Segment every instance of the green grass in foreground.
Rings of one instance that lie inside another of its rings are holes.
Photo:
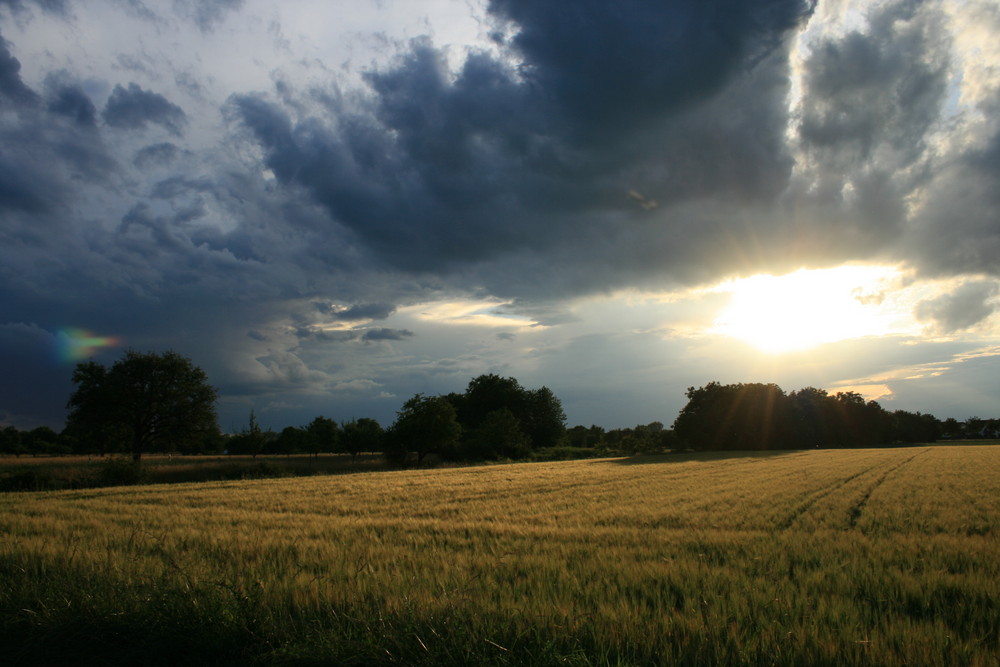
[[[1000,648],[1000,447],[923,447],[903,449],[695,455],[374,473],[359,475],[0,495],[0,644],[10,664],[259,664],[264,665],[493,664],[997,665]]]

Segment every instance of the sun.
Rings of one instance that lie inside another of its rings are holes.
[[[876,266],[843,266],[836,269],[802,270],[781,276],[757,275],[723,284],[717,290],[731,293],[731,301],[718,315],[710,331],[742,340],[770,355],[806,350],[827,343],[867,336],[886,335],[894,330],[891,314],[883,305],[885,287],[898,273],[895,268]]]

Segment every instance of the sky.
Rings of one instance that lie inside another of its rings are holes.
[[[658,420],[669,426],[686,401],[685,390],[712,382],[775,382],[787,391],[808,387],[858,392],[889,409],[929,412],[942,419],[1000,416],[1000,6],[989,0],[674,0],[669,2],[516,0],[0,0],[0,425],[63,427],[74,365],[87,359],[110,365],[127,350],[181,352],[204,370],[219,393],[220,426],[227,432],[243,427],[253,409],[261,425],[278,430],[322,415],[339,420],[373,416],[386,426],[410,396],[464,391],[470,379],[488,372],[516,378],[527,388],[549,387],[561,400],[570,423],[620,428]]]

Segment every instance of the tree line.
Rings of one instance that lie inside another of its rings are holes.
[[[712,382],[701,388],[689,387],[686,393],[688,401],[674,422],[674,430],[678,438],[690,448],[700,450],[724,449],[747,450],[864,447],[936,441],[944,435],[943,424],[932,415],[900,410],[889,412],[873,400],[867,401],[858,393],[849,391],[829,395],[826,390],[809,387],[787,393],[775,384],[751,383],[725,384]]]
[[[131,350],[109,368],[93,362],[78,363],[72,377],[75,388],[68,400],[69,416],[61,434],[44,426],[23,432],[11,426],[0,429],[0,455],[37,455],[130,453],[137,462],[145,452],[220,453],[251,455],[344,453],[355,457],[362,453],[380,453],[396,464],[423,463],[429,460],[476,461],[650,453],[681,450],[749,450],[884,446],[899,443],[932,442],[942,438],[1000,437],[1000,420],[972,417],[964,422],[900,410],[890,412],[852,391],[829,394],[812,386],[787,393],[775,384],[750,383],[724,384],[716,382],[686,389],[687,402],[669,430],[659,421],[628,428],[607,430],[595,425],[566,428],[566,417],[559,399],[546,387],[526,389],[515,378],[486,373],[471,380],[464,392],[432,396],[417,394],[404,403],[391,426],[384,428],[375,419],[362,418],[339,422],[320,415],[304,426],[289,426],[277,433],[261,427],[252,409],[246,426],[237,434],[223,435],[218,426],[215,408],[217,393],[202,370],[177,352],[141,353]]]
[[[566,418],[559,400],[549,388],[526,389],[514,378],[485,374],[470,380],[465,392],[434,396],[418,394],[407,400],[398,412],[395,421],[385,430],[375,419],[363,418],[340,423],[320,415],[304,427],[287,427],[279,433],[261,431],[252,412],[249,426],[227,441],[227,451],[240,454],[345,453],[355,456],[362,452],[380,452],[396,464],[422,463],[429,459],[452,461],[477,461],[527,458],[540,449],[558,445],[564,436]]]
[[[424,462],[428,456],[441,460],[469,461],[526,458],[539,449],[558,445],[564,437],[566,416],[559,400],[549,388],[526,389],[516,379],[487,373],[471,380],[465,392],[436,396],[418,394],[405,402],[391,425],[385,429],[374,419],[363,418],[340,422],[320,415],[302,427],[289,426],[278,433],[263,429],[251,409],[247,426],[229,436],[220,432],[215,406],[218,391],[209,384],[205,372],[177,352],[143,353],[131,350],[109,367],[90,361],[77,364],[71,378],[75,387],[68,400],[69,413],[64,431],[58,434],[46,426],[24,433],[10,426],[0,432],[0,454],[104,454],[128,452],[137,463],[148,452],[259,454],[381,453],[395,463]]]

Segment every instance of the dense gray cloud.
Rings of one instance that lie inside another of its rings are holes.
[[[700,253],[723,253],[746,239],[741,232],[718,249],[715,229],[732,210],[687,213],[684,203],[708,196],[742,207],[778,195],[793,163],[782,145],[786,127],[787,59],[776,49],[809,14],[810,7],[800,2],[740,3],[723,12],[713,5],[652,6],[644,3],[590,3],[572,8],[576,20],[566,21],[561,8],[543,3],[495,2],[489,7],[498,20],[516,22],[517,30],[509,45],[514,61],[479,52],[470,54],[454,76],[448,70],[445,54],[426,40],[416,40],[394,67],[365,75],[375,97],[359,107],[344,103],[327,115],[298,118],[294,110],[258,95],[237,95],[230,101],[232,113],[266,151],[266,163],[284,185],[301,187],[385,261],[403,270],[440,272],[479,264],[476,277],[494,291],[517,295],[531,279],[533,291],[559,293],[605,288],[611,282],[628,283],[644,271],[684,274],[691,245]],[[553,263],[568,276],[556,282],[529,278]],[[664,204],[657,211],[636,205],[630,191]],[[489,270],[490,262],[503,262],[506,278]],[[508,271],[511,264],[526,263],[522,271]]]
[[[26,172],[21,164],[13,162],[0,155],[0,209],[14,210],[29,213],[41,212],[47,208],[46,198],[36,188],[36,183],[31,172]]]
[[[489,8],[495,17],[515,24],[512,45],[521,56],[520,72],[526,83],[557,102],[570,124],[552,123],[550,127],[589,137],[619,136],[626,127],[633,131],[680,108],[703,101],[726,85],[739,69],[751,68],[782,43],[786,32],[800,25],[812,10],[812,2],[771,0],[752,2],[683,2],[655,5],[637,0],[608,3],[597,0],[576,1],[572,6],[526,0],[491,0]]]
[[[930,8],[920,13],[920,5],[913,3],[896,3],[870,15],[867,33],[853,31],[841,38],[824,40],[816,46],[807,68],[805,105],[799,132],[808,147],[820,150],[833,167],[854,169],[860,163],[876,161],[882,169],[905,167],[918,159],[926,148],[927,133],[939,116],[941,102],[946,92],[949,50],[937,41],[946,38],[942,30],[931,30],[931,24],[944,18]]]
[[[180,107],[172,103],[163,96],[154,92],[143,89],[135,83],[130,83],[127,88],[116,85],[102,114],[105,122],[114,127],[129,129],[141,129],[151,123],[160,125],[175,135],[180,135],[186,120],[186,116]]]
[[[378,341],[397,341],[414,336],[413,332],[405,329],[378,328],[366,329],[361,337],[363,341],[367,342]]]
[[[986,276],[999,276],[1000,86],[985,67],[974,83],[957,75],[962,64],[946,4],[892,0],[869,5],[859,19],[826,29],[832,13],[804,0],[642,2],[490,0],[480,26],[490,41],[466,50],[443,35],[378,37],[380,51],[396,50],[396,58],[333,57],[286,37],[276,16],[238,0],[174,2],[167,9],[138,1],[100,5],[97,21],[144,30],[134,42],[82,43],[86,65],[55,44],[31,45],[31,25],[49,20],[47,35],[76,30],[92,17],[81,2],[3,0],[0,15],[13,17],[0,43],[0,320],[11,349],[40,349],[37,337],[69,324],[119,336],[141,347],[180,347],[206,366],[235,406],[256,397],[308,411],[325,391],[433,391],[432,378],[508,366],[507,354],[529,336],[491,329],[455,366],[399,349],[435,345],[406,307],[439,299],[470,297],[496,304],[489,316],[552,328],[579,324],[569,302],[622,288],[651,289],[713,283],[731,276],[869,260],[903,264],[921,276],[977,276],[948,296],[927,300],[916,313],[943,331],[959,331],[988,322],[996,300]],[[621,336],[580,336],[547,370],[616,345]],[[253,29],[258,38],[230,53],[213,42]],[[623,388],[642,364],[622,352]],[[65,382],[67,368],[48,365],[48,387]],[[659,346],[658,334],[640,337],[645,351]],[[376,355],[401,379],[393,388]],[[984,8],[980,25],[1000,20]],[[565,374],[583,385],[587,374]]]
[[[3,147],[0,157],[0,211],[7,210],[13,216],[5,220],[0,234],[23,241],[45,233],[43,228],[55,223],[52,219],[24,217],[50,214],[68,197],[72,187],[71,180],[102,181],[114,168],[114,162],[99,137],[93,131],[93,105],[80,88],[74,85],[60,72],[47,78],[51,99],[45,109],[41,108],[42,97],[21,80],[19,62],[5,48],[0,37],[0,108],[10,104],[16,112],[0,118],[0,137]]]
[[[825,39],[815,46],[806,67],[803,111],[799,131],[805,158],[813,168],[799,184],[798,205],[843,239],[851,239],[872,253],[904,261],[926,275],[1000,274],[997,251],[1000,247],[1000,227],[996,226],[997,184],[1000,174],[995,147],[1000,144],[1000,127],[996,122],[996,90],[977,104],[986,121],[974,122],[968,130],[955,130],[958,118],[946,118],[945,109],[957,93],[949,89],[955,36],[943,28],[947,15],[937,3],[892,2],[870,12],[865,32],[853,31],[841,37]],[[977,142],[956,141],[966,131],[983,137]],[[942,131],[954,135],[946,145],[942,143]]]
[[[950,333],[969,328],[981,322],[993,314],[1000,306],[994,298],[1000,293],[1000,287],[996,282],[988,281],[966,283],[951,293],[922,302],[917,307],[916,314],[920,319],[932,321],[940,330]]]
[[[802,101],[798,131],[800,157],[798,167],[785,198],[795,211],[797,224],[810,231],[799,238],[806,244],[806,256],[829,256],[833,262],[846,258],[889,257],[896,261],[913,261],[913,257],[901,254],[897,246],[907,227],[907,200],[925,184],[932,152],[929,147],[941,116],[947,90],[949,55],[947,32],[941,30],[942,12],[933,4],[891,2],[871,10],[865,29],[823,38],[813,45],[804,66]]]
[[[96,108],[91,100],[79,85],[63,84],[53,81],[50,85],[51,91],[51,99],[48,104],[48,111],[68,117],[81,126],[92,127],[96,126],[96,119],[97,115]]]
[[[169,142],[163,142],[143,147],[143,148],[137,151],[133,159],[133,164],[140,169],[144,169],[151,166],[162,165],[167,165],[172,162],[178,157],[180,150],[176,145]]]
[[[995,119],[1000,118],[1000,93],[984,110],[994,122],[981,143],[977,142],[938,166],[929,179],[921,205],[913,217],[909,233],[902,241],[907,254],[922,271],[930,275],[945,275],[985,273],[1000,276],[1000,227],[997,223],[997,212],[1000,207],[1000,124]]]
[[[38,101],[38,95],[23,83],[20,75],[21,65],[19,60],[11,54],[1,35],[0,38],[0,97],[16,106],[30,105]]]

